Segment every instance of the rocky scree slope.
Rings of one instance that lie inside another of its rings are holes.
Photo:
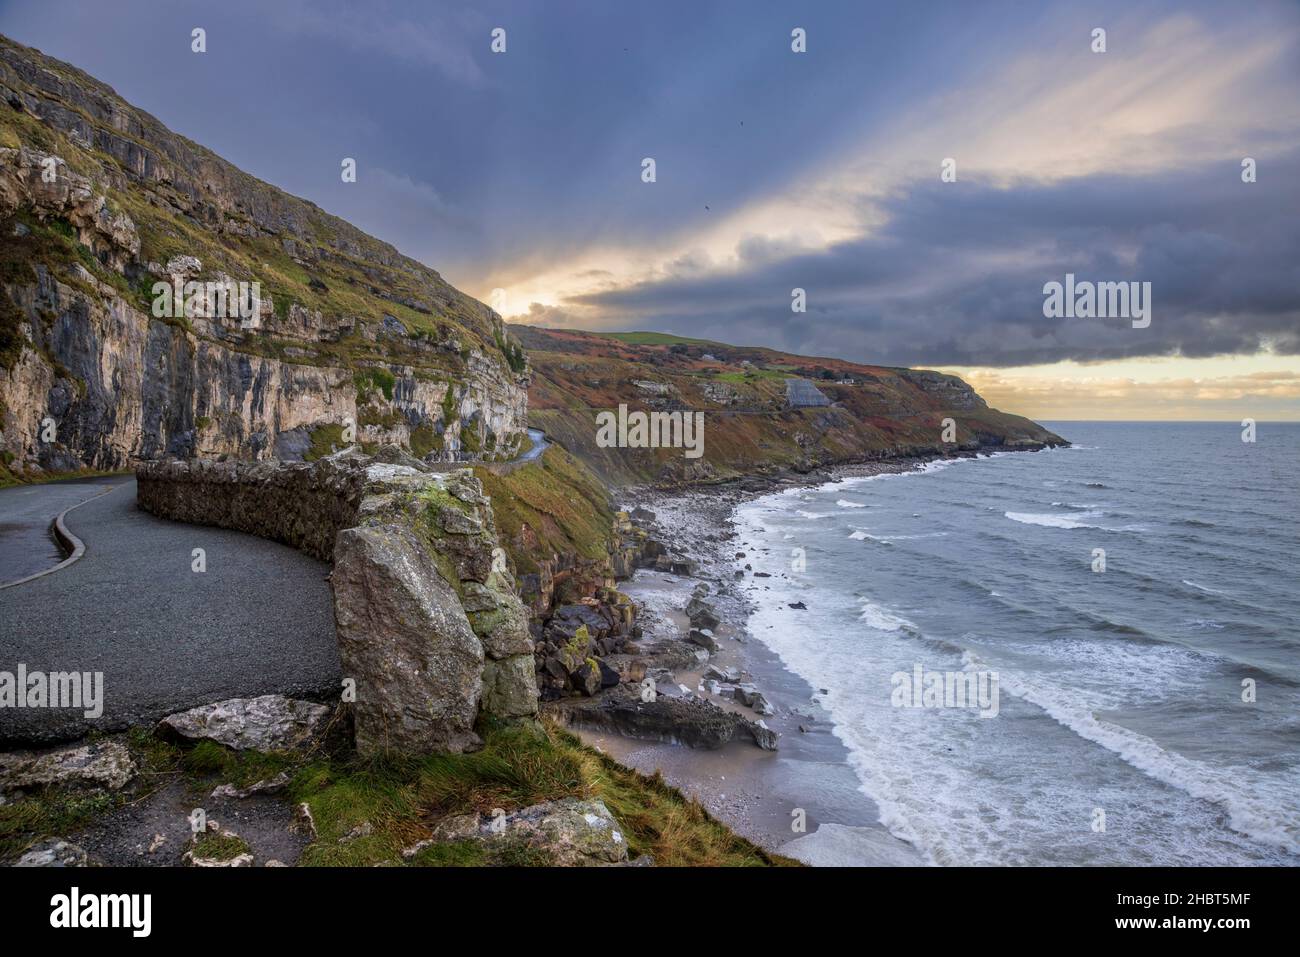
[[[510,330],[528,349],[532,372],[528,418],[613,485],[670,485],[718,481],[785,470],[805,472],[822,467],[871,460],[968,452],[988,448],[1029,449],[1065,444],[1065,440],[1028,419],[992,409],[961,378],[933,371],[863,365],[838,359],[808,357],[657,333],[597,334],[511,324]],[[620,406],[647,411],[703,411],[706,420],[703,456],[687,459],[681,449],[600,448],[597,444],[596,412]],[[942,420],[951,416],[956,425],[955,443],[942,442]]]
[[[437,273],[319,208],[252,177],[123,101],[110,88],[68,65],[0,36],[0,455],[1,479],[83,468],[122,469],[138,458],[212,456],[312,460],[354,439],[364,445],[398,444],[430,459],[489,460],[513,456],[525,436],[527,360],[493,311],[450,286]],[[246,323],[195,302],[182,314],[153,316],[156,282],[260,282],[260,311]]]

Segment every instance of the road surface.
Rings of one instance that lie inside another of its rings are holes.
[[[526,430],[532,444],[529,449],[514,461],[518,462],[528,462],[538,459],[550,444],[547,440],[543,431],[531,428]]]
[[[322,698],[338,694],[340,673],[327,565],[286,546],[233,531],[164,521],[136,508],[134,478],[122,476],[83,482],[0,489],[0,584],[57,564],[62,557],[44,531],[58,512],[84,500],[64,521],[87,548],[81,560],[42,577],[0,591],[0,672],[69,671],[104,673],[103,717],[88,721],[79,710],[0,707],[0,745],[69,739],[92,729],[111,730],[152,721],[177,710],[230,697],[275,693]],[[193,571],[195,548],[203,548],[206,571]]]

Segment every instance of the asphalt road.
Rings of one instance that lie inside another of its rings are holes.
[[[530,428],[526,430],[532,444],[529,449],[514,461],[518,462],[525,462],[537,460],[551,443],[546,439],[544,431]]]
[[[104,492],[108,487],[125,482],[125,477],[104,477],[57,482],[43,485],[22,485],[0,489],[0,585],[21,579],[58,564],[64,558],[50,531],[51,523],[56,515],[66,509]]]
[[[54,516],[81,498],[93,497],[67,516],[66,525],[87,545],[82,559],[52,574],[0,591],[0,672],[65,671],[103,672],[104,704],[100,719],[85,719],[81,710],[0,707],[0,747],[75,738],[93,729],[112,730],[153,721],[175,711],[226,698],[271,693],[322,698],[337,696],[341,676],[327,575],[329,567],[286,546],[233,531],[164,521],[136,508],[134,478],[120,477],[80,484],[64,483],[0,491],[0,583],[58,563],[62,557],[48,537],[43,544],[33,529],[47,529]],[[206,571],[192,571],[194,548],[205,550]],[[105,483],[113,489],[95,497]]]

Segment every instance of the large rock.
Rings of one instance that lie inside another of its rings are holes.
[[[694,596],[686,607],[685,611],[693,628],[698,630],[703,629],[712,630],[717,628],[722,623],[714,608],[708,603]]]
[[[87,852],[80,846],[61,839],[48,839],[35,844],[14,863],[14,867],[86,867],[89,863]]]
[[[721,649],[711,630],[707,628],[701,629],[692,628],[689,633],[687,640],[691,643],[705,649],[712,654],[716,654]]]
[[[531,655],[519,655],[500,660],[487,659],[484,664],[482,709],[496,716],[508,718],[534,716],[538,709],[538,693],[534,660]]]
[[[602,672],[596,659],[588,658],[570,672],[570,678],[576,690],[589,697],[598,693],[602,687]]]
[[[168,716],[159,722],[159,732],[164,736],[191,742],[207,739],[234,749],[266,751],[303,749],[323,735],[332,713],[328,706],[272,694],[249,698],[236,698],[197,707]]]
[[[592,700],[571,699],[551,706],[551,713],[573,726],[617,733],[628,737],[681,744],[694,748],[717,749],[731,741],[748,739],[764,750],[777,750],[777,733],[760,723],[691,695],[677,697],[661,693],[652,701],[642,701],[639,688],[621,685]]]
[[[620,825],[602,801],[565,798],[528,807],[509,814],[483,815],[461,815],[446,819],[437,826],[429,843],[441,841],[478,841],[497,852],[512,851],[532,852],[538,862],[556,866],[598,866],[624,863],[628,858],[627,842]]]
[[[481,743],[473,731],[483,687],[484,652],[452,586],[441,576],[429,549],[411,528],[395,525],[350,528],[340,532],[335,547],[333,581],[337,630],[344,677],[356,680],[355,724],[357,749],[362,755],[391,750],[417,754],[438,751],[463,752]]]
[[[137,767],[125,743],[115,737],[42,751],[19,751],[0,753],[0,793],[34,787],[56,787],[116,790],[126,785],[137,773]]]

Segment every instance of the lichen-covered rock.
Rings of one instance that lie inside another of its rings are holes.
[[[272,694],[249,698],[236,698],[197,707],[165,717],[159,722],[159,732],[165,736],[190,742],[207,739],[236,750],[294,750],[303,748],[323,736],[332,712],[328,706]]]
[[[598,693],[602,686],[602,674],[595,658],[588,658],[570,672],[569,676],[574,688],[584,695],[589,697]]]
[[[602,801],[567,798],[531,806],[508,814],[479,815],[475,814],[454,816],[439,823],[429,842],[478,840],[498,852],[510,850],[530,852],[542,863],[558,866],[605,866],[627,862],[628,856],[627,843],[619,823]]]
[[[48,839],[37,843],[20,856],[14,864],[15,867],[84,867],[89,865],[88,854],[83,847],[61,839]]]
[[[417,754],[438,751],[462,752],[481,743],[472,730],[481,698],[484,653],[452,587],[439,573],[429,547],[408,527],[389,525],[346,529],[337,537],[333,581],[336,623],[344,677],[356,680],[355,720],[357,749],[362,755],[391,750]]]
[[[492,658],[499,659],[517,655],[533,655],[534,645],[529,630],[529,612],[505,579],[504,574],[494,571],[486,584],[465,580],[463,587],[467,594],[474,594],[474,610],[467,609],[471,623],[483,644],[485,652]]]
[[[0,793],[32,787],[60,787],[117,790],[126,785],[137,773],[137,767],[125,743],[116,737],[40,751],[17,751],[0,753]]]
[[[531,654],[514,656],[499,660],[487,659],[484,664],[482,709],[486,712],[502,718],[520,718],[535,715],[538,709],[538,693],[534,660]]]

